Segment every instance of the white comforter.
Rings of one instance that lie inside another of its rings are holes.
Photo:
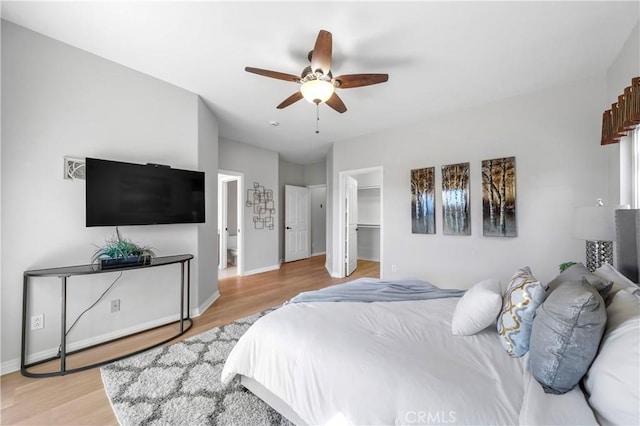
[[[259,319],[238,342],[229,356],[222,373],[222,382],[229,382],[237,374],[253,378],[286,403],[308,424],[353,424],[357,425],[402,424],[505,424],[529,423],[520,414],[526,389],[531,388],[530,380],[522,359],[510,358],[503,349],[494,327],[469,337],[451,336],[451,318],[458,298],[445,299],[397,302],[355,303],[309,303],[289,304]],[[545,401],[539,396],[526,406],[533,413],[540,414],[536,401]],[[587,407],[583,397],[578,396],[578,414]]]

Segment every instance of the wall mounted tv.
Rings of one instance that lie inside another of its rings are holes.
[[[90,158],[86,158],[86,227],[188,223],[204,223],[205,216],[204,172],[175,169],[166,166],[150,164],[145,165]]]

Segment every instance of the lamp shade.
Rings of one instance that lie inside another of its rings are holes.
[[[303,96],[309,102],[317,104],[326,102],[334,93],[334,86],[330,82],[323,80],[311,80],[304,83],[303,84],[300,89]]]
[[[580,239],[591,241],[616,241],[615,215],[615,211],[621,209],[628,209],[630,206],[620,205],[596,205],[577,208],[575,213],[574,228],[574,237]]]

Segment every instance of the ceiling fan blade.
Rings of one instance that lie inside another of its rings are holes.
[[[302,99],[304,97],[303,96],[299,90],[292,95],[286,99],[277,106],[277,109],[282,109]]]
[[[272,78],[288,81],[295,82],[299,82],[300,78],[297,76],[289,74],[273,71],[262,69],[250,67],[245,67],[245,71],[256,74]]]
[[[351,75],[344,75],[336,77],[335,79],[338,83],[337,87],[344,89],[348,88],[352,88],[366,86],[381,83],[388,81],[388,74],[353,74]]]
[[[326,75],[330,72],[332,51],[332,34],[329,32],[324,30],[320,30],[313,51],[311,62],[311,67],[312,71],[321,70],[324,75]]]
[[[345,105],[339,96],[334,92],[332,96],[325,103],[335,110],[340,113],[343,113],[347,111],[347,109]]]

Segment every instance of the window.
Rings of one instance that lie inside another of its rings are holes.
[[[640,127],[638,127],[630,134],[631,140],[631,198],[630,203],[632,208],[636,209],[640,208]]]
[[[640,209],[640,127],[638,127],[620,140],[620,204],[629,204],[631,208]]]

